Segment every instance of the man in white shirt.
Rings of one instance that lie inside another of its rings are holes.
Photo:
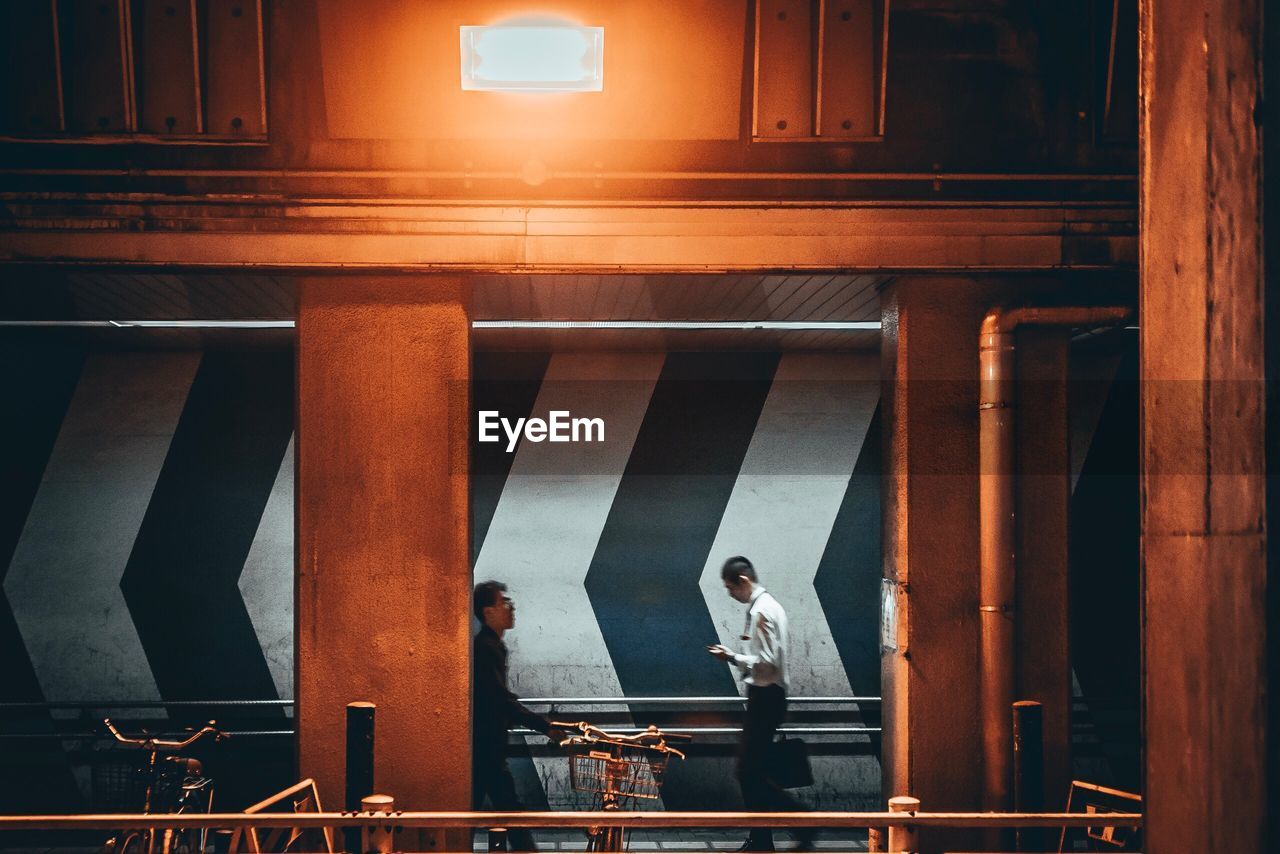
[[[786,713],[787,665],[787,616],[780,603],[758,583],[757,573],[748,558],[737,556],[727,559],[721,571],[722,579],[730,597],[748,606],[742,639],[746,644],[746,653],[736,653],[720,643],[707,648],[713,656],[738,668],[747,687],[747,706],[737,771],[745,806],[752,811],[800,811],[805,807],[777,783],[770,774],[768,755],[778,728]],[[773,836],[770,828],[753,828],[742,851],[774,851]],[[798,832],[800,850],[811,850],[813,841],[813,831],[805,829]]]

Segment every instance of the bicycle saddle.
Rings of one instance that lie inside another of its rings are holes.
[[[164,760],[171,764],[183,773],[189,776],[200,776],[202,772],[202,764],[198,759],[180,756],[167,756]]]

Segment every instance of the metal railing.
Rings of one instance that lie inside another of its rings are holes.
[[[234,700],[219,699],[167,701],[143,700],[20,702],[0,702],[0,713],[25,711],[40,712],[57,710],[78,711],[117,709],[155,710],[212,709],[292,709],[295,701],[288,699],[272,700],[268,699]],[[648,710],[709,711],[719,707],[734,707],[744,705],[747,699],[739,695],[719,696],[587,697],[534,697],[521,700],[525,705],[557,711],[572,708],[595,708],[607,706],[644,707]],[[881,727],[854,725],[817,726],[792,723],[783,725],[779,730],[796,735],[850,736],[879,734]],[[817,706],[879,706],[882,698],[875,696],[810,696],[788,698],[790,704],[801,709]],[[59,730],[43,732],[0,732],[0,741],[27,740],[82,740],[100,737],[101,732]],[[665,728],[673,732],[703,735],[729,735],[741,733],[741,727],[728,725],[686,724],[673,723]],[[227,730],[239,737],[293,737],[297,731],[288,727],[273,728],[235,729],[233,724]],[[612,731],[623,733],[641,732],[643,727],[611,726]],[[518,728],[511,731],[517,735],[533,735],[533,730]]]
[[[672,706],[746,704],[746,697],[739,695],[727,695],[723,696],[695,696],[691,697],[675,696],[654,697],[580,698],[522,698],[522,702],[527,705],[665,705]],[[877,696],[833,696],[829,697],[815,696],[813,697],[788,697],[787,702],[791,704],[880,704],[881,698]]]
[[[271,813],[22,815],[0,816],[0,830],[32,830],[184,828],[235,829],[240,828],[314,828],[381,827],[390,823],[399,829],[574,828],[603,825],[658,829],[687,828],[843,828],[860,829],[898,827],[1017,828],[1142,827],[1142,813],[1027,813],[894,811],[872,812],[700,812],[618,811],[503,812],[459,811],[368,813]]]
[[[189,829],[232,830],[254,836],[264,830],[297,832],[319,828],[328,835],[335,829],[358,829],[371,835],[365,850],[396,851],[395,834],[404,829],[451,830],[509,828],[583,828],[606,826],[650,830],[680,828],[795,828],[868,829],[870,851],[911,852],[919,850],[919,831],[933,828],[1015,830],[1086,828],[1141,828],[1144,817],[1139,813],[1024,813],[922,812],[916,798],[890,798],[888,812],[661,812],[637,811],[529,812],[382,812],[269,814],[140,815],[0,816],[0,830],[41,831],[104,829]]]
[[[273,707],[292,708],[296,702],[291,699],[218,699],[214,700],[97,700],[18,702],[0,702],[0,711],[20,710],[147,708],[248,707]],[[718,696],[600,697],[541,697],[521,698],[525,705],[590,705],[641,705],[676,706],[745,704],[746,698],[739,695]],[[881,696],[814,696],[810,697],[788,697],[788,703],[801,705],[812,704],[880,704]]]
[[[193,708],[206,707],[294,707],[294,700],[246,699],[227,700],[192,700],[169,701],[141,700],[86,701],[10,702],[0,702],[0,712],[29,710],[34,711],[61,709],[75,710],[136,708],[141,709]]]

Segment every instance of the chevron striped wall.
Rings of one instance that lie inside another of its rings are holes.
[[[704,654],[708,642],[733,642],[741,629],[741,608],[723,593],[717,567],[729,554],[748,554],[791,615],[795,696],[879,695],[877,608],[880,571],[878,361],[869,355],[740,353],[476,354],[474,405],[514,418],[562,410],[606,420],[606,441],[596,444],[523,443],[510,455],[499,445],[473,443],[473,556],[476,577],[505,580],[518,603],[518,625],[510,637],[513,687],[524,696],[623,697],[733,694],[738,688],[729,669]],[[14,406],[0,447],[0,645],[0,701],[291,699],[293,640],[292,354],[287,352],[84,352],[36,335],[0,338],[0,377]],[[71,805],[84,787],[52,741],[5,753],[22,774],[0,774],[0,805]],[[817,807],[868,807],[879,802],[875,747],[819,757],[810,798]],[[729,738],[724,751],[677,770],[668,782],[667,804],[683,807],[734,804]],[[1110,464],[1090,455],[1090,436],[1130,417],[1104,390],[1077,412],[1077,481],[1092,494],[1105,486]],[[529,803],[564,803],[563,766],[535,751],[515,765]],[[1096,665],[1080,670],[1081,683],[1106,684],[1108,651],[1100,641]],[[1092,526],[1110,523],[1087,504],[1076,509]],[[1109,383],[1118,359],[1109,356],[1099,369]],[[38,795],[27,783],[34,768],[44,774]],[[636,709],[636,722],[661,719]]]
[[[515,689],[524,696],[623,697],[724,696],[739,690],[730,669],[704,654],[708,642],[738,643],[743,609],[726,595],[717,572],[726,556],[748,554],[790,613],[793,654],[792,694],[810,696],[878,695],[877,609],[879,576],[878,433],[879,368],[876,356],[742,353],[600,354],[559,353],[550,357],[540,378],[519,379],[527,365],[521,356],[491,354],[478,369],[477,398],[515,418],[558,410],[605,418],[608,433],[602,445],[522,444],[506,463],[491,449],[476,464],[486,477],[505,476],[493,507],[477,504],[475,575],[507,581],[518,606],[517,629],[509,635]],[[816,805],[869,805],[877,799],[880,772],[873,755],[816,758],[817,785],[808,793]],[[675,770],[667,784],[665,801],[691,807],[735,803],[738,796],[729,757]],[[565,792],[562,762],[536,758],[522,781],[527,797]]]

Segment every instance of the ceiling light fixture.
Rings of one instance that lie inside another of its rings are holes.
[[[551,92],[598,92],[603,90],[603,56],[604,28],[570,25],[529,24],[521,25],[460,26],[461,88],[468,91]]]

